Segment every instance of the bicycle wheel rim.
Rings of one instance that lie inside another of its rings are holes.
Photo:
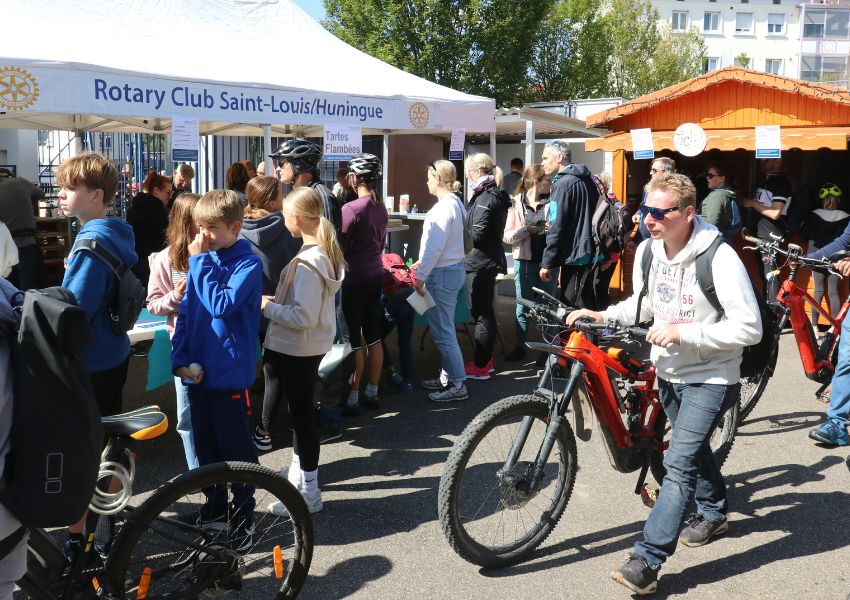
[[[115,597],[154,600],[168,598],[295,598],[303,584],[312,558],[312,525],[304,502],[297,490],[277,474],[256,464],[231,462],[206,466],[186,473],[161,487],[152,497],[132,512],[117,538],[106,568]],[[206,505],[211,486],[219,483],[218,492],[226,492],[228,500],[225,519],[200,526],[195,522],[200,506]],[[237,509],[233,499],[234,485],[253,485],[254,505],[250,511]],[[285,515],[271,514],[266,507],[277,499],[289,510]],[[244,514],[252,514],[255,534],[246,536]]]
[[[467,545],[479,553],[503,557],[533,549],[553,527],[563,509],[569,466],[575,462],[562,436],[558,436],[545,466],[543,479],[538,490],[529,496],[517,489],[516,481],[529,468],[542,442],[546,429],[548,416],[545,403],[535,402],[535,410],[529,410],[529,405],[521,405],[496,416],[472,439],[458,468],[460,476],[456,478],[451,500],[456,524]],[[501,473],[520,424],[525,415],[533,418],[531,430],[515,465],[506,473]]]

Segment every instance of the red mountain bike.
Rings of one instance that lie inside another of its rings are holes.
[[[566,414],[571,409],[578,438],[590,440],[592,419],[596,416],[612,468],[623,473],[641,471],[634,493],[640,493],[648,470],[660,484],[665,474],[662,458],[666,445],[667,421],[655,387],[655,368],[624,347],[636,338],[645,338],[646,329],[578,321],[571,330],[564,327],[565,308],[550,296],[543,304],[519,300],[538,323],[548,344],[526,344],[532,349],[549,353],[549,359],[534,393],[501,399],[477,415],[458,438],[448,458],[439,486],[438,509],[443,531],[454,550],[467,561],[485,567],[509,566],[526,558],[551,533],[566,508],[576,478],[577,452],[574,433]],[[732,447],[738,416],[737,402],[723,414],[710,441],[718,464],[722,464]],[[556,371],[567,372],[565,378],[556,377]],[[561,382],[563,389],[556,392],[556,381]]]
[[[745,239],[756,245],[745,248],[758,251],[763,255],[765,263],[771,266],[770,275],[775,278],[779,273],[776,256],[786,257],[790,270],[788,278],[782,282],[774,299],[768,298],[768,304],[777,316],[773,324],[763,323],[763,335],[772,335],[774,339],[770,359],[766,368],[752,377],[742,378],[740,417],[742,421],[749,415],[762,395],[775,368],[777,358],[780,335],[786,323],[790,323],[797,345],[805,374],[810,379],[822,384],[815,395],[822,400],[830,384],[835,367],[841,324],[850,306],[850,298],[843,303],[836,318],[833,317],[803,289],[794,283],[800,266],[825,273],[841,275],[831,266],[835,261],[845,256],[841,255],[823,259],[805,259],[803,249],[797,244],[788,244],[787,250],[780,247],[781,240],[769,240],[746,236]],[[829,322],[829,328],[819,344],[808,311],[808,304]]]

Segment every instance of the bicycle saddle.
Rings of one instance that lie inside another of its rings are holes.
[[[137,440],[144,440],[156,438],[168,430],[168,418],[156,405],[152,405],[121,414],[104,417],[101,419],[105,434],[114,436],[119,435],[128,436]]]

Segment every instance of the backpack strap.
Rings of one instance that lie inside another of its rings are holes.
[[[9,553],[11,553],[24,538],[27,532],[27,528],[22,524],[20,527],[0,541],[0,561],[4,559]]]
[[[127,269],[122,261],[113,254],[103,245],[98,243],[96,238],[77,238],[72,250],[71,255],[79,251],[84,251],[89,252],[107,264],[120,282]]]
[[[649,273],[651,268],[652,256],[651,241],[649,241],[641,258],[641,271],[643,278],[643,285],[638,297],[637,307],[634,324],[636,327],[640,321],[641,307],[643,299],[647,296],[649,284]]]
[[[725,312],[717,296],[712,270],[712,262],[718,248],[725,242],[722,236],[717,236],[712,242],[709,247],[698,255],[695,260],[695,273],[698,284],[703,294],[714,309],[718,312],[717,321],[721,320]]]

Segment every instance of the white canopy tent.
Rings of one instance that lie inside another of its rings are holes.
[[[394,68],[338,40],[289,0],[21,0],[6,0],[0,46],[0,128],[84,131],[169,132],[171,116],[195,117],[201,121],[200,134],[259,135],[267,124],[266,134],[321,137],[325,123],[358,125],[364,133],[447,131],[457,128],[486,133],[495,129],[493,100],[461,93]]]

